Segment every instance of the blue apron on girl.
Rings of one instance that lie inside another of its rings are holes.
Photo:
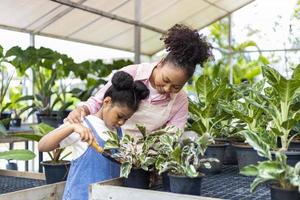
[[[63,200],[87,200],[88,198],[89,185],[93,183],[114,178],[119,177],[120,175],[120,165],[107,159],[94,149],[93,147],[89,146],[87,150],[78,158],[72,161],[64,192],[63,196]],[[84,120],[88,126],[92,131],[96,139],[100,146],[104,147],[105,142],[100,138],[96,131],[94,127],[86,117]],[[118,134],[119,138],[122,134],[121,128],[117,129]]]

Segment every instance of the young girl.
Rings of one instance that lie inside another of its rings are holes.
[[[183,25],[176,25],[169,29],[166,34],[162,37],[168,54],[162,60],[157,63],[145,63],[126,67],[120,70],[130,73],[135,80],[140,80],[149,88],[150,92],[149,98],[141,103],[140,109],[130,118],[123,127],[127,133],[132,134],[136,137],[140,135],[135,126],[136,123],[144,124],[148,130],[152,131],[167,125],[174,125],[179,128],[183,129],[187,120],[188,112],[188,99],[186,94],[182,89],[186,82],[190,79],[194,72],[197,64],[202,65],[211,55],[211,46],[208,44],[203,36],[199,34],[197,30],[193,30]],[[109,81],[94,97],[90,97],[87,102],[83,102],[74,110],[70,113],[66,120],[72,123],[79,122],[82,116],[97,112],[103,106],[103,97],[106,90],[111,84]]]
[[[138,109],[140,101],[149,95],[149,91],[145,85],[140,81],[133,81],[133,78],[127,72],[116,72],[111,80],[112,84],[104,94],[101,109],[93,115],[89,115],[84,118],[82,123],[66,123],[43,137],[39,142],[38,147],[40,152],[50,151],[56,148],[62,148],[71,145],[73,148],[73,159],[67,180],[63,197],[64,200],[75,199],[79,199],[81,200],[88,199],[88,185],[100,181],[117,177],[119,177],[119,166],[101,155],[100,153],[96,152],[94,148],[88,145],[94,140],[95,140],[103,147],[106,140],[105,135],[102,133],[109,130],[116,130],[126,122],[133,114]]]

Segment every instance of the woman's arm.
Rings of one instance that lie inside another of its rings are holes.
[[[59,148],[59,143],[64,139],[74,132],[78,133],[80,136],[81,140],[90,144],[91,144],[94,139],[94,135],[92,134],[90,129],[86,127],[81,124],[67,124],[64,126],[56,129],[52,131],[46,135],[42,137],[38,144],[38,147],[39,151],[44,152],[51,151],[57,148]]]

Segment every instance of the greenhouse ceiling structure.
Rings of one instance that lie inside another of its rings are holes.
[[[140,52],[141,54],[150,56],[163,49],[163,44],[160,40],[161,34],[176,23],[183,23],[189,25],[198,30],[212,23],[246,5],[254,0],[70,0],[1,0],[0,9],[0,28],[30,33],[34,35],[38,35],[67,40],[133,52]]]

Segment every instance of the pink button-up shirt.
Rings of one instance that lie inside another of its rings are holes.
[[[174,125],[179,128],[183,129],[187,120],[188,114],[188,99],[186,94],[182,89],[177,95],[175,100],[171,109],[170,116],[169,114],[167,125]],[[130,74],[135,80],[141,80],[148,88],[149,83],[149,79],[151,75],[153,70],[158,63],[141,63],[143,64],[130,65],[121,69],[121,70],[126,72]],[[101,108],[102,104],[103,97],[106,91],[111,85],[110,79],[107,84],[98,91],[95,95],[91,97],[85,102],[81,102],[80,105],[84,105],[87,106],[91,114],[95,113]],[[168,104],[171,98],[171,94],[152,95],[150,94],[147,100],[150,104],[163,106]],[[142,67],[143,74],[136,78],[135,77],[138,68]]]

